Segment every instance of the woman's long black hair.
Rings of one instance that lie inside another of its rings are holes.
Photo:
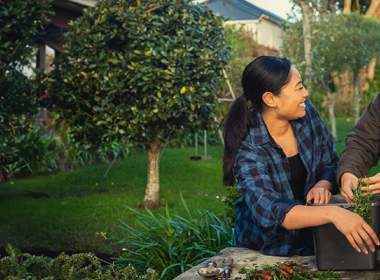
[[[291,62],[285,58],[281,58],[272,56],[260,56],[247,65],[243,73],[241,82],[243,90],[243,94],[233,102],[229,110],[225,124],[224,135],[223,177],[223,183],[226,187],[235,185],[234,164],[236,155],[241,143],[247,135],[250,127],[254,124],[251,111],[248,107],[248,102],[251,102],[251,108],[255,111],[262,112],[263,108],[263,104],[262,95],[266,92],[270,92],[275,95],[279,95],[282,89],[290,80],[289,74],[291,66]]]

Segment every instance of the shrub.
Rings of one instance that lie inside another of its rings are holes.
[[[225,204],[226,214],[228,221],[229,226],[232,228],[235,226],[236,205],[236,201],[241,197],[241,191],[235,186],[233,187],[227,187],[228,189],[227,196],[222,198],[222,202]]]
[[[100,280],[138,280],[142,279],[151,280],[159,280],[158,276],[156,272],[150,269],[140,276],[133,267],[129,265],[123,269],[112,264],[103,266],[97,257],[91,253],[82,253],[69,256],[64,253],[62,253],[54,259],[48,257],[38,256],[33,256],[29,254],[20,252],[9,244],[5,251],[10,255],[0,259],[0,279],[9,280],[24,279],[35,280],[33,279],[54,280],[87,280],[91,279]]]
[[[122,228],[126,231],[127,237],[118,242],[126,245],[125,252],[114,263],[121,265],[132,264],[138,272],[144,271],[149,267],[157,271],[160,275],[160,279],[172,279],[192,267],[206,260],[226,247],[232,246],[232,242],[233,230],[228,226],[226,214],[223,220],[212,213],[208,211],[198,212],[199,216],[198,219],[192,216],[181,194],[181,201],[187,213],[187,217],[182,217],[178,215],[171,215],[167,207],[165,215],[156,215],[146,208],[146,213],[141,213],[128,207],[127,208],[136,213],[136,220],[139,228],[135,228],[123,222]]]
[[[52,170],[65,171],[73,169],[80,166],[93,165],[91,164],[102,162],[108,162],[117,155],[121,154],[121,158],[127,156],[131,147],[133,147],[129,141],[123,142],[116,140],[104,142],[99,147],[94,148],[89,144],[82,143],[75,140],[73,133],[73,129],[63,121],[59,122],[54,116],[51,123],[46,128],[47,133],[46,133],[53,143],[54,148],[50,153],[51,164],[48,171]]]

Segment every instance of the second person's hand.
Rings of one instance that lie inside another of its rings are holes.
[[[361,181],[363,186],[361,187],[363,193],[371,192],[374,194],[380,194],[380,173],[377,173],[377,174],[371,177],[367,178],[365,178]],[[367,184],[368,184],[368,186],[364,186]]]

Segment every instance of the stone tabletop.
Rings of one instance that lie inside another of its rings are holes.
[[[315,256],[297,256],[285,257],[269,256],[263,255],[256,251],[244,248],[228,247],[223,250],[219,253],[198,265],[192,268],[175,278],[174,280],[200,280],[213,279],[211,278],[204,278],[197,273],[198,269],[205,267],[208,262],[215,261],[218,267],[223,267],[224,261],[227,257],[233,258],[234,262],[232,267],[232,271],[230,279],[245,279],[245,275],[238,274],[240,268],[254,269],[255,267],[259,268],[263,265],[273,265],[283,263],[294,262],[300,264],[306,268],[316,271],[317,269]],[[343,280],[355,279],[356,280],[380,280],[380,267],[376,270],[368,271],[340,271]]]

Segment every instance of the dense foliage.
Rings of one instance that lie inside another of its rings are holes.
[[[33,44],[37,35],[43,32],[43,26],[48,23],[47,16],[51,9],[51,0],[42,1],[34,0],[4,0],[0,2],[0,81],[2,81],[8,70],[15,69],[20,69],[20,67],[29,65],[29,60],[28,60],[33,52]]]
[[[31,161],[39,161],[38,157],[43,154],[39,147],[45,148],[44,139],[39,137],[35,138],[35,142],[25,139],[32,132],[33,117],[38,110],[37,95],[27,78],[21,72],[22,67],[30,64],[30,58],[33,52],[33,44],[37,35],[43,32],[43,25],[48,24],[47,15],[51,9],[51,1],[29,0],[6,0],[0,2],[0,113],[0,182],[5,181],[12,173],[29,165]],[[24,146],[28,142],[29,147]]]
[[[321,90],[324,94],[327,87],[332,91],[338,91],[337,85],[334,85],[333,78],[338,76],[346,71],[357,72],[369,63],[374,53],[378,52],[379,48],[378,37],[380,36],[378,31],[379,23],[374,20],[356,13],[339,15],[333,14],[324,14],[314,21],[313,20],[311,41],[313,46],[311,54],[313,58],[312,71],[313,85],[307,85],[309,89]],[[286,56],[293,62],[301,72],[304,67],[304,46],[302,40],[298,39],[303,37],[302,30],[302,21],[290,22],[285,26],[284,41],[282,52]],[[330,26],[326,30],[326,24]],[[348,85],[342,84],[343,87]]]
[[[39,279],[48,280],[88,280],[92,279],[101,280],[137,280],[141,279],[152,280],[158,280],[158,274],[153,270],[149,270],[142,274],[138,275],[132,266],[127,266],[123,268],[118,267],[113,264],[106,265],[99,260],[93,253],[82,253],[70,255],[63,253],[53,259],[48,257],[31,255],[27,253],[22,253],[10,245],[8,245],[6,250],[9,255],[0,259],[0,279],[8,280],[25,279],[35,280]]]
[[[222,76],[221,70],[228,62],[229,52],[226,46],[221,20],[205,7],[185,0],[175,0],[152,2],[103,0],[98,2],[96,7],[85,10],[83,17],[77,19],[66,34],[63,56],[52,75],[54,81],[50,90],[55,109],[66,121],[74,126],[77,138],[97,145],[114,137],[129,135],[132,141],[147,143],[157,136],[162,142],[188,133],[199,127],[207,128],[211,123],[216,96],[215,86]]]

